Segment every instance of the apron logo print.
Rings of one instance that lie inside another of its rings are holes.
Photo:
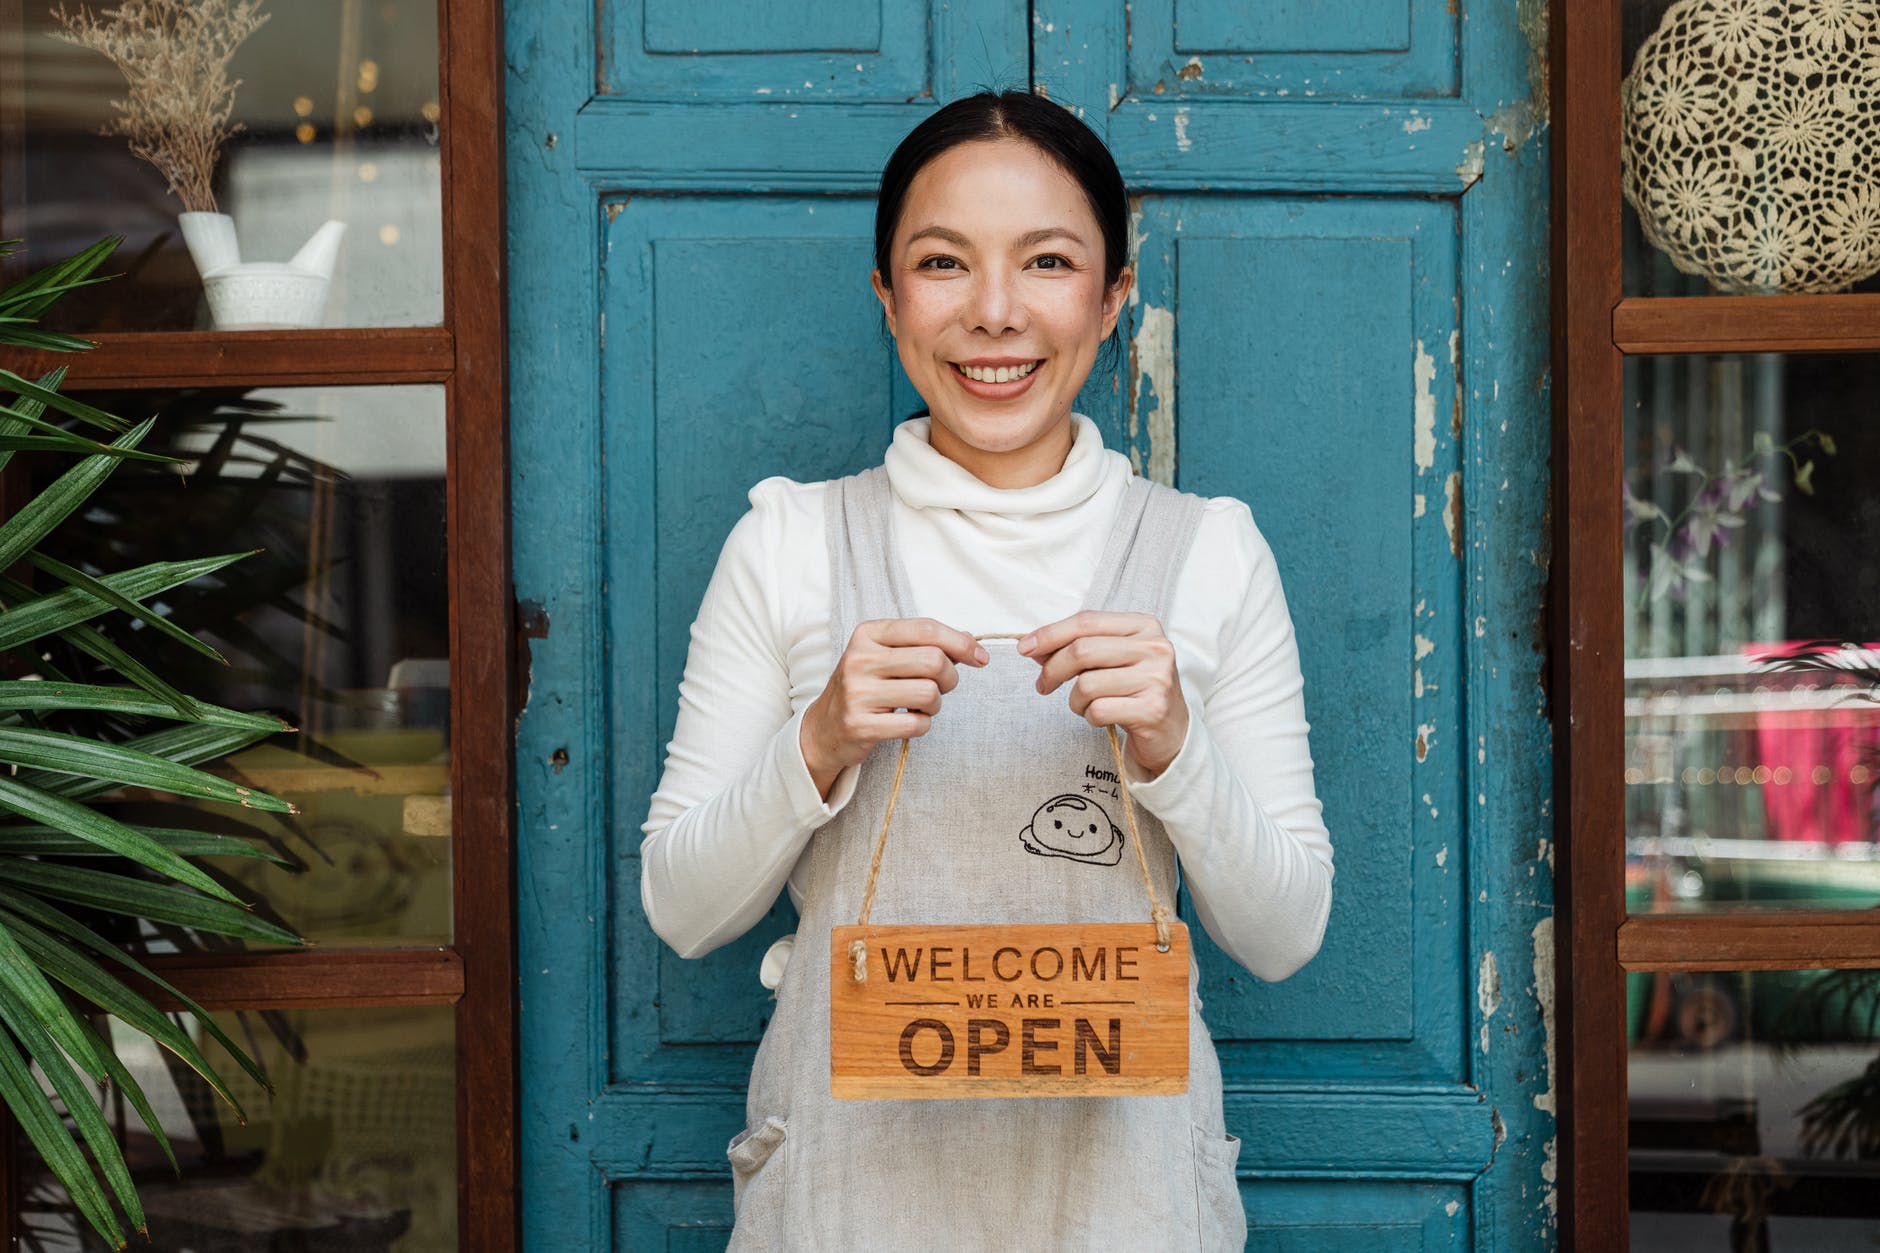
[[[1030,824],[1020,834],[1021,843],[1028,852],[1042,856],[1059,857],[1090,864],[1115,866],[1120,862],[1125,836],[1096,802],[1079,795],[1063,794],[1052,798],[1036,811]]]

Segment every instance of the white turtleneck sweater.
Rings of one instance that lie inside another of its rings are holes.
[[[804,898],[791,875],[815,830],[839,813],[853,795],[858,767],[841,771],[825,803],[810,775],[800,748],[800,720],[832,672],[823,485],[771,476],[749,490],[750,507],[726,539],[691,632],[673,741],[643,829],[641,899],[652,930],[684,957],[701,956],[739,937],[766,914],[787,884],[796,905]],[[1244,502],[1217,496],[1208,502],[1164,622],[1191,717],[1185,742],[1169,766],[1151,781],[1129,764],[1132,795],[1163,822],[1203,927],[1223,950],[1262,980],[1283,980],[1317,953],[1331,906],[1332,848],[1315,792],[1296,643],[1274,558]],[[899,425],[884,460],[893,492],[893,526],[919,614],[971,633],[1025,632],[1077,612],[1132,472],[1128,458],[1104,447],[1094,421],[1075,413],[1073,446],[1058,474],[1030,488],[995,489],[930,446],[928,417]],[[780,941],[763,962],[762,982],[775,988],[790,946]]]

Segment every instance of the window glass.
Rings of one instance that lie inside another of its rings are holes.
[[[1634,913],[1786,905],[1862,909],[1880,902],[1876,791],[1880,770],[1880,565],[1880,425],[1873,421],[1880,357],[1762,355],[1629,358],[1625,367],[1625,776],[1629,907]]]
[[[1708,1250],[1807,1248],[1822,1250],[1869,1249],[1880,1225],[1880,1122],[1876,1122],[1876,1092],[1880,1092],[1880,970],[1808,970],[1745,972],[1634,972],[1627,977],[1630,1246],[1636,1253],[1698,1253]]]
[[[132,1243],[160,1253],[280,1249],[452,1253],[457,1244],[454,1011],[448,1006],[214,1013],[217,1026],[258,1060],[275,1090],[268,1094],[190,1013],[176,1017],[240,1104],[247,1121],[172,1052],[115,1019],[109,1020],[112,1046],[145,1094],[180,1166],[180,1178],[140,1116],[122,1099],[104,1106],[124,1151],[149,1223],[150,1240],[132,1234]],[[55,1253],[108,1250],[22,1133],[18,1135],[18,1218],[23,1248]]]
[[[1624,293],[1639,296],[1880,291],[1880,141],[1873,119],[1880,104],[1871,4],[1724,4],[1714,0],[1623,0],[1622,162],[1625,193]]]
[[[352,946],[448,944],[451,940],[450,712],[444,395],[438,386],[89,394],[87,399],[130,420],[159,415],[143,448],[186,458],[180,467],[125,461],[89,500],[83,526],[62,526],[40,547],[69,564],[99,575],[162,560],[241,552],[251,555],[150,602],[225,656],[225,665],[112,614],[96,625],[188,695],[236,709],[269,711],[296,728],[238,751],[210,769],[294,803],[299,814],[274,814],[136,789],[120,789],[115,813],[129,821],[239,833],[286,862],[227,857],[198,858],[266,916],[315,941]],[[49,659],[60,674],[123,682],[56,639]],[[168,927],[141,940],[152,953],[194,946],[193,938]],[[42,455],[31,469],[44,480],[65,467]],[[215,936],[217,949],[239,942]]]
[[[70,331],[182,330],[280,325],[352,327],[437,324],[442,312],[437,6],[425,0],[262,5],[265,21],[239,42],[223,76],[232,89],[229,135],[206,181],[216,209],[230,220],[233,248],[206,224],[193,251],[183,236],[185,204],[156,165],[133,154],[128,137],[98,132],[124,116],[111,102],[132,98],[125,76],[104,53],[53,37],[64,28],[47,3],[28,3],[0,11],[0,182],[0,235],[26,241],[0,275],[15,278],[112,234],[126,239],[106,269],[123,277],[63,297],[46,325]],[[110,0],[89,0],[89,11],[109,22]],[[334,240],[320,234],[329,220],[345,223]],[[182,58],[192,45],[183,37],[170,44]]]

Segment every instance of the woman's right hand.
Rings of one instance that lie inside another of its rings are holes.
[[[847,767],[861,763],[882,740],[916,737],[925,734],[940,706],[941,696],[958,685],[956,663],[985,666],[990,655],[971,635],[927,618],[865,620],[852,634],[822,693],[806,709],[799,737],[804,761],[819,792],[826,800],[839,773]]]

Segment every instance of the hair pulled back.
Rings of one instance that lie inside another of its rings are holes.
[[[1053,160],[1082,187],[1099,227],[1103,242],[1105,291],[1114,285],[1128,257],[1128,212],[1125,186],[1115,161],[1101,139],[1075,113],[1041,96],[1020,89],[1000,92],[984,91],[952,101],[923,120],[896,147],[883,169],[876,202],[874,260],[883,284],[892,290],[893,272],[890,253],[911,183],[923,167],[955,146],[968,142],[1013,139],[1028,142]],[[1121,332],[1120,323],[1107,344],[1113,349]]]

